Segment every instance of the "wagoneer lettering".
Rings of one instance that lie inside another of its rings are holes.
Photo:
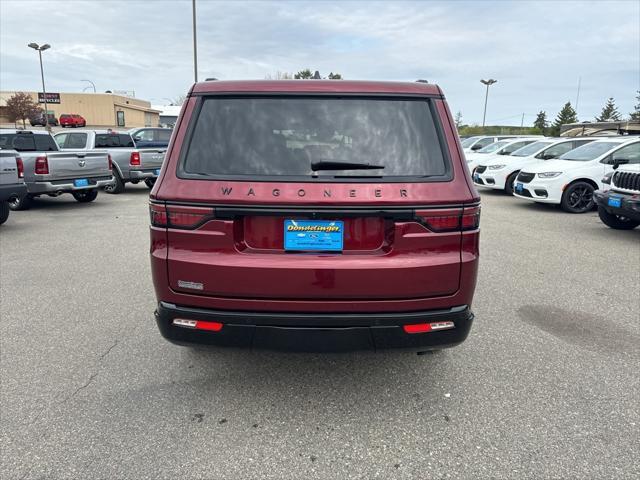
[[[432,84],[310,80],[306,81],[203,82],[195,84],[179,117],[167,163],[151,193],[151,265],[157,300],[156,321],[163,336],[177,344],[202,343],[219,346],[314,351],[403,348],[419,351],[443,348],[464,342],[472,325],[471,307],[478,267],[479,199],[468,173],[448,108],[440,89]],[[217,329],[197,328],[214,323]]]

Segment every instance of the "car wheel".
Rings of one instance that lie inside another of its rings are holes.
[[[21,197],[14,196],[10,198],[7,203],[11,210],[16,211],[26,210],[30,208],[32,200],[32,197],[27,194]]]
[[[602,222],[609,227],[614,229],[623,230],[631,230],[635,228],[640,225],[640,221],[634,220],[627,217],[622,216],[610,213],[604,208],[598,205],[598,214]]]
[[[0,203],[0,225],[4,223],[5,223],[9,216],[10,210],[8,203],[8,202],[4,201]]]
[[[98,189],[91,189],[82,191],[72,192],[72,194],[76,201],[83,203],[88,203],[93,201],[97,198],[98,194]]]
[[[114,181],[112,184],[104,187],[105,192],[111,194],[118,194],[123,192],[125,188],[124,182],[117,171],[114,169],[113,173]]]
[[[507,177],[504,190],[509,196],[513,195],[513,194],[514,189],[513,184],[520,171],[516,171]]]
[[[565,211],[571,213],[584,213],[592,209],[595,205],[593,197],[594,188],[590,183],[579,181],[568,186],[563,193],[561,201],[561,208]]]
[[[145,183],[149,189],[152,189],[156,182],[156,178],[149,178],[144,180]]]

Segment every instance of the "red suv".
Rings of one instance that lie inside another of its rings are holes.
[[[465,163],[452,118],[440,87],[431,84],[322,80],[300,81],[213,81],[194,84],[181,113],[159,178],[151,193],[151,266],[158,304],[155,316],[162,335],[177,344],[200,343],[224,346],[310,351],[335,351],[405,347],[421,351],[456,345],[467,338],[473,318],[470,308],[478,270],[480,204]]]
[[[81,115],[75,114],[62,114],[59,118],[60,125],[63,127],[86,127],[86,121]]]

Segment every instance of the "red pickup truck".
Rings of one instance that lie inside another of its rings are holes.
[[[81,115],[75,114],[61,114],[59,120],[60,126],[65,127],[86,127],[86,121]]]
[[[194,84],[182,109],[162,170],[150,196],[151,266],[157,300],[156,321],[163,336],[177,344],[200,343],[221,346],[312,351],[407,348],[420,352],[452,346],[465,340],[473,322],[471,307],[478,271],[480,200],[471,180],[450,112],[441,89],[434,84],[320,80],[293,81],[210,81]]]

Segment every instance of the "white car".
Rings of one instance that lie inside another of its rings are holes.
[[[500,140],[507,139],[518,138],[522,135],[494,135],[492,136],[476,136],[467,138],[461,141],[461,145],[465,154],[477,151],[491,144]]]
[[[477,166],[471,174],[475,185],[504,191],[509,194],[513,194],[513,184],[521,169],[531,165],[557,158],[566,153],[582,145],[595,140],[594,138],[545,138],[521,148],[508,156],[496,157],[491,158]]]
[[[519,149],[540,139],[540,137],[533,137],[529,138],[523,137],[524,138],[506,139],[495,142],[475,152],[465,154],[467,165],[470,171],[471,171],[482,162],[495,158],[497,156],[506,156],[510,155]]]
[[[542,203],[560,204],[563,210],[572,213],[585,213],[594,207],[594,190],[603,188],[603,177],[614,170],[615,164],[632,164],[640,162],[640,137],[621,136],[614,138],[599,139],[568,152],[557,159],[539,163],[523,169],[516,179],[513,192],[516,197]]]

